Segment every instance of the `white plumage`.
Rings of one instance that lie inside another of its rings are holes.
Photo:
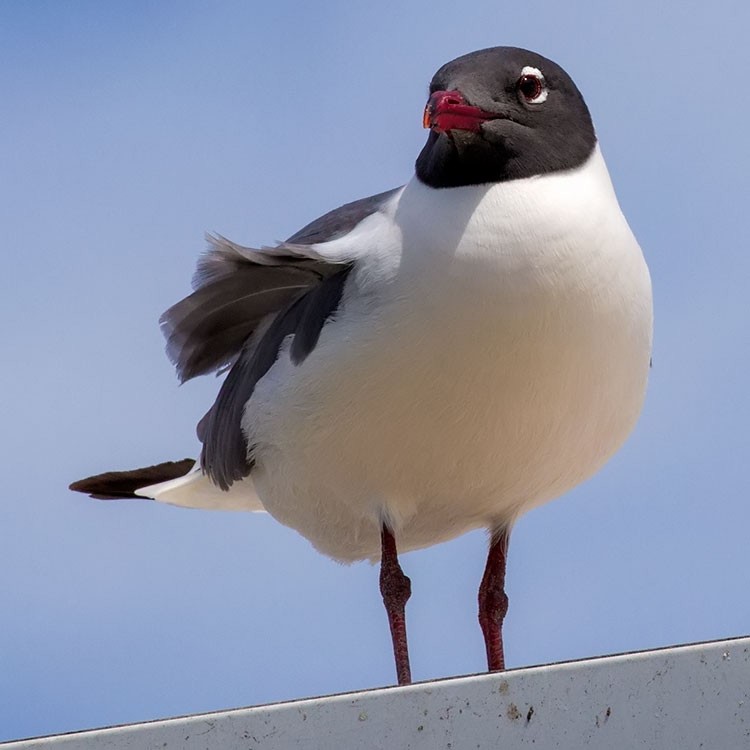
[[[651,347],[652,313],[649,274],[639,247],[621,213],[599,147],[580,168],[510,181],[435,190],[415,179],[344,237],[309,247],[310,256],[335,261],[357,259],[338,312],[323,328],[318,344],[302,364],[292,364],[284,346],[276,362],[257,385],[242,425],[256,463],[250,476],[223,493],[198,472],[138,492],[158,500],[191,507],[266,510],[279,521],[298,530],[323,552],[342,561],[380,557],[380,530],[384,521],[393,529],[401,551],[428,546],[478,527],[497,528],[511,525],[520,514],[563,493],[592,475],[620,446],[634,426],[644,399]]]

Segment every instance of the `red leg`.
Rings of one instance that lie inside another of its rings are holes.
[[[479,620],[485,641],[489,671],[500,671],[505,669],[502,634],[503,621],[508,609],[508,598],[505,592],[505,579],[507,552],[509,535],[506,529],[497,535],[493,535],[490,546],[485,571],[478,593],[479,611]]]
[[[411,677],[406,632],[405,617],[405,606],[411,594],[411,581],[403,572],[398,561],[396,545],[393,534],[384,524],[381,533],[381,543],[382,553],[381,557],[380,588],[388,617],[392,638],[396,667],[398,684],[403,685],[411,683]]]

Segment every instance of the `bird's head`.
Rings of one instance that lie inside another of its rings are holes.
[[[424,126],[430,130],[428,139],[416,162],[416,174],[423,183],[437,188],[505,181],[573,168],[581,165],[595,148],[596,138],[588,109],[579,91],[567,73],[555,63],[533,52],[513,47],[496,47],[467,54],[442,66],[431,80],[429,97],[424,113]]]

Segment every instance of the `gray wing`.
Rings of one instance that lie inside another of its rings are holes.
[[[251,338],[245,344],[223,383],[215,403],[199,424],[198,431],[202,443],[201,464],[204,472],[222,489],[228,490],[232,483],[246,477],[253,465],[248,459],[248,445],[241,428],[242,415],[257,383],[276,361],[281,344],[287,336],[293,335],[290,351],[291,361],[300,364],[315,347],[324,323],[336,311],[342,296],[347,276],[352,266],[348,264],[295,299],[274,317],[267,329],[257,341]]]
[[[209,250],[199,261],[193,281],[194,292],[165,312],[159,321],[167,342],[167,354],[176,367],[181,382],[222,369],[234,361],[245,343],[266,317],[281,310],[293,299],[340,270],[341,264],[320,259],[310,246],[342,237],[368,216],[378,211],[399,188],[347,204],[328,213],[306,226],[277,247],[256,249],[240,246],[220,236],[208,236]]]
[[[346,204],[325,214],[304,227],[293,235],[287,240],[288,244],[299,244],[303,245],[330,241],[338,238],[348,233],[366,217],[376,212],[394,195],[402,188],[400,187]]]
[[[181,382],[224,368],[235,360],[243,345],[268,315],[282,309],[290,300],[318,283],[336,269],[337,265],[303,260],[286,262],[278,265],[265,265],[248,260],[217,259],[217,255],[224,254],[225,245],[209,252],[212,264],[222,263],[226,274],[200,278],[193,293],[166,311],[160,321],[163,332],[167,340],[167,354],[176,367]]]
[[[312,245],[343,237],[365,218],[379,210],[400,188],[341,206],[313,222],[276,247],[256,249],[239,246],[221,237],[209,237],[210,250],[200,259],[193,282],[195,292],[165,312],[160,321],[167,343],[167,352],[182,381],[227,367],[231,368],[212,407],[197,426],[203,446],[200,465],[213,482],[225,490],[249,473],[248,446],[241,429],[242,415],[258,381],[273,366],[285,337],[293,335],[290,354],[295,365],[301,363],[314,348],[325,322],[338,308],[353,260],[333,263],[320,257]]]

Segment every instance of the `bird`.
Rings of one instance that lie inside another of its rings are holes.
[[[214,403],[197,425],[200,458],[170,461],[136,470],[107,472],[73,483],[70,488],[100,498],[141,497],[192,508],[265,511],[309,540],[318,551],[338,561],[380,561],[380,589],[390,627],[398,685],[411,682],[405,608],[412,591],[398,554],[444,542],[477,528],[488,530],[488,556],[478,595],[478,615],[490,672],[505,669],[502,628],[508,605],[505,578],[510,532],[520,515],[562,495],[597,472],[630,435],[641,412],[649,374],[653,325],[651,280],[644,256],[619,206],[586,102],[570,76],[556,63],[530,50],[503,46],[471,52],[444,64],[432,77],[422,122],[428,133],[410,180],[403,186],[342,205],[274,246],[244,247],[220,235],[208,236],[208,249],[198,261],[191,294],[168,309],[159,320],[180,381],[210,373],[226,373]]]

